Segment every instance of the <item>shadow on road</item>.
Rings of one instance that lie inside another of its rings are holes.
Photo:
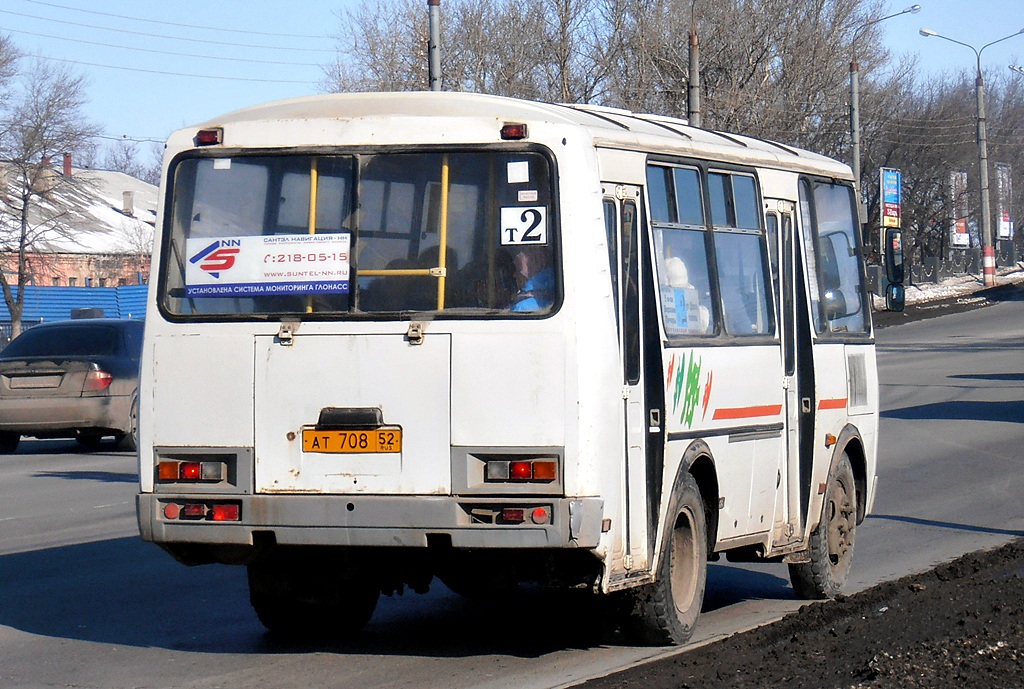
[[[90,471],[84,470],[82,471],[44,471],[33,474],[33,478],[56,478],[68,480],[83,480],[96,481],[106,483],[115,483],[138,484],[138,473],[131,472]]]
[[[884,418],[907,420],[952,420],[989,421],[1015,423],[1024,423],[1024,400],[1010,401],[967,401],[957,400],[945,402],[927,404],[882,411],[880,415]]]
[[[873,514],[868,516],[868,520],[882,520],[906,523],[977,533],[993,534],[1017,537],[1024,537],[1024,531],[1019,531],[985,527],[905,516],[899,515]]]
[[[0,625],[33,634],[110,644],[191,652],[246,654],[326,652],[339,654],[412,655],[431,657],[457,657],[495,654],[527,657],[618,642],[594,606],[566,597],[528,590],[503,600],[475,601],[457,596],[435,580],[428,594],[382,597],[373,618],[357,641],[345,643],[285,644],[266,634],[249,606],[245,568],[211,565],[191,568],[180,565],[153,545],[134,538],[125,538],[0,556]],[[794,598],[786,580],[778,576],[731,566],[711,564],[705,611],[756,598]]]
[[[952,379],[975,380],[995,381],[1004,382],[1024,382],[1024,373],[988,373],[986,374],[960,374],[946,376]]]

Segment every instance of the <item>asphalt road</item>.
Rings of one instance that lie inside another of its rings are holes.
[[[437,687],[564,687],[668,652],[595,642],[568,609],[538,594],[503,604],[471,604],[435,583],[430,594],[384,598],[360,642],[343,646],[280,646],[268,639],[249,607],[243,569],[218,566],[187,568],[136,536],[134,517],[135,459],[126,453],[78,453],[75,443],[26,441],[17,455],[0,458],[0,686],[7,688],[70,687],[117,689],[124,687]],[[1024,404],[1024,302],[1011,297],[999,304],[883,329],[878,334],[883,407],[880,493],[875,514],[859,529],[852,589],[857,590],[1024,534],[1019,444]],[[796,607],[783,565],[739,567],[711,564],[707,603],[695,643],[703,643],[776,618]]]

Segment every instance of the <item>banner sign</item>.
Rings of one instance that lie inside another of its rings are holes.
[[[1011,213],[1012,201],[1012,165],[1004,163],[997,163],[995,167],[996,171],[996,203],[998,223],[998,240],[1011,240],[1013,236],[1014,224]]]
[[[881,227],[886,228],[901,228],[901,220],[902,191],[901,182],[901,173],[898,169],[880,168],[880,185],[882,192],[881,215]]]
[[[188,260],[185,273],[186,297],[248,297],[293,294],[349,294],[349,233],[331,234],[246,236],[218,238],[188,238],[186,244]]]
[[[951,229],[950,246],[956,248],[968,248],[970,244],[970,238],[968,230],[967,219],[968,212],[967,208],[968,200],[967,186],[968,180],[966,171],[951,171],[950,176],[950,195],[953,212],[951,220]]]

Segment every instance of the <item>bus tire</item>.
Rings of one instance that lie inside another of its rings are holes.
[[[682,644],[688,641],[692,635],[702,607],[707,575],[707,531],[704,504],[696,482],[691,474],[683,473],[677,483],[655,582],[626,592],[628,599],[624,632],[630,641],[651,646]]]
[[[827,483],[821,518],[810,539],[809,546],[810,562],[789,564],[790,577],[795,593],[799,598],[807,600],[833,598],[839,594],[847,581],[853,560],[857,512],[855,479],[848,455],[844,452],[839,461],[831,470]]]
[[[17,449],[20,443],[20,435],[15,432],[0,432],[0,454],[13,454]]]
[[[373,615],[380,593],[379,588],[364,578],[352,575],[332,577],[330,572],[310,575],[310,569],[276,559],[247,565],[250,602],[259,620],[272,634],[285,638],[350,638],[363,629]]]

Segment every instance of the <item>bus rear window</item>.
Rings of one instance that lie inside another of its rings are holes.
[[[492,314],[548,314],[559,302],[556,228],[551,177],[547,158],[535,152],[428,152],[323,156],[295,155],[183,158],[173,168],[173,183],[161,277],[162,308],[175,316],[317,315],[324,317],[371,315],[392,316],[427,311],[453,316]]]

